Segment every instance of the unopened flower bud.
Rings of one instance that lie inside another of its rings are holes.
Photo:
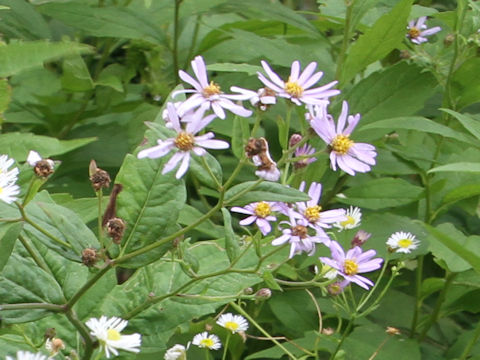
[[[48,351],[49,351],[51,356],[55,356],[59,351],[65,349],[65,345],[61,339],[59,338],[53,338],[51,339],[47,339],[45,346],[47,350]]]
[[[272,295],[272,291],[268,288],[260,288],[262,289],[258,290],[254,297],[258,300],[265,300],[269,299]]]
[[[51,339],[55,337],[56,335],[56,329],[54,328],[48,328],[45,330],[44,337],[46,339]]]
[[[97,192],[102,188],[108,188],[110,185],[111,180],[109,175],[106,171],[101,169],[97,167],[95,160],[91,160],[89,168],[89,173],[90,177],[89,177],[93,188]]]
[[[328,327],[327,328],[323,328],[322,330],[322,334],[329,336],[334,334],[335,332],[336,331],[332,328]]]
[[[329,294],[334,296],[338,295],[342,293],[344,288],[340,282],[336,282],[327,286],[327,290]]]
[[[211,324],[205,324],[205,330],[209,332],[212,331],[213,327]]]
[[[82,263],[88,267],[92,267],[97,261],[97,251],[93,248],[87,248],[82,251]]]
[[[253,294],[253,289],[250,287],[246,288],[243,290],[243,292],[245,295],[249,295]]]
[[[302,135],[298,134],[292,134],[289,141],[289,146],[290,148],[293,147],[303,139]]]
[[[444,40],[444,44],[447,48],[448,47],[454,42],[455,38],[455,34],[449,34],[445,36]]]
[[[401,50],[400,53],[400,58],[405,59],[407,59],[411,58],[411,55],[409,51],[407,50]]]
[[[355,235],[351,242],[351,244],[352,248],[356,246],[357,246],[361,247],[371,236],[372,234],[362,230],[359,230]]]
[[[120,218],[115,217],[107,221],[106,227],[108,235],[112,238],[114,243],[119,244],[120,244],[123,237],[126,226],[125,222]]]

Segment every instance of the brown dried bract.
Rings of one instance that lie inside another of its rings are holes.
[[[92,159],[89,166],[89,171],[90,179],[92,186],[96,192],[103,188],[107,188],[110,186],[111,180],[109,175],[106,171],[101,169],[97,167],[95,160]]]
[[[108,235],[112,238],[114,243],[119,244],[120,244],[123,237],[126,226],[126,223],[120,218],[115,217],[107,221],[106,227]]]
[[[98,259],[97,256],[97,251],[93,248],[87,248],[82,251],[82,263],[88,267],[90,267],[94,266]]]

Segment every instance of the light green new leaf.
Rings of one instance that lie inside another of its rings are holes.
[[[480,140],[480,121],[475,119],[470,116],[466,114],[462,114],[449,109],[439,109],[451,115],[457,119],[470,133],[478,139]]]
[[[121,255],[127,254],[151,244],[177,230],[176,223],[179,213],[184,205],[186,198],[186,192],[184,182],[175,178],[175,170],[163,175],[162,171],[168,157],[156,159],[139,159],[132,155],[127,155],[117,176],[115,182],[123,185],[123,190],[118,197],[117,206],[117,215],[124,220],[127,224],[121,247]],[[171,247],[170,242],[146,254],[140,259],[133,258],[128,263],[122,263],[122,266],[133,267],[144,265],[157,259]],[[147,131],[149,137],[155,137],[152,131]]]
[[[357,73],[368,65],[382,58],[399,46],[405,38],[407,20],[409,15],[413,0],[402,0],[387,14],[383,16],[351,46],[346,59],[342,76],[341,83],[344,84],[354,77]]]
[[[453,163],[436,167],[429,170],[428,173],[441,172],[467,172],[476,173],[480,172],[480,162],[476,163],[468,162],[460,162],[456,163]]]
[[[394,207],[404,205],[419,200],[424,191],[421,187],[412,184],[402,179],[388,178],[381,178],[368,181],[364,184],[352,187],[344,192],[345,197],[338,196],[336,199],[340,202],[364,208],[373,209],[380,209],[390,207]]]
[[[30,42],[12,42],[7,45],[0,45],[0,77],[5,77],[13,75],[25,70],[40,66],[45,62],[59,59],[63,57],[87,53],[91,52],[91,48],[86,45],[73,42],[60,42],[38,41]]]
[[[480,255],[476,255],[480,253],[480,236],[472,236],[466,237],[462,232],[458,230],[451,224],[447,223],[434,227],[425,224],[426,228],[434,238],[429,241],[430,249],[434,256],[438,258],[444,262],[450,271],[455,272],[461,272],[472,268],[480,272]]]
[[[248,181],[234,186],[227,191],[225,195],[224,203],[229,206],[238,205],[245,205],[253,202],[264,201],[279,201],[288,202],[307,201],[311,198],[306,194],[296,189],[285,186],[278,183],[270,182],[267,181],[259,183],[255,181]],[[252,186],[257,183],[252,189],[247,191]]]
[[[6,153],[17,161],[26,161],[29,151],[34,150],[38,152],[42,157],[46,158],[57,155],[60,155],[88,144],[97,140],[93,137],[80,139],[66,140],[59,140],[55,138],[27,133],[8,133],[4,134],[0,134],[0,142],[4,148]]]
[[[392,131],[401,129],[408,130],[412,130],[440,135],[444,137],[451,138],[471,145],[476,147],[480,147],[479,142],[470,136],[454,130],[444,125],[439,124],[424,117],[412,116],[410,117],[401,117],[377,121],[362,127],[362,131],[373,129],[384,129]]]

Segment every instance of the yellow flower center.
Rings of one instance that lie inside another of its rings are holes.
[[[109,340],[116,341],[120,340],[121,336],[121,335],[117,330],[113,329],[108,329],[107,332],[107,339]]]
[[[321,206],[317,205],[314,206],[309,207],[308,206],[304,212],[304,215],[310,223],[311,222],[316,222],[320,217]]]
[[[226,328],[232,331],[236,331],[237,330],[239,326],[238,323],[230,321],[227,321],[225,324],[225,328]]]
[[[205,338],[200,341],[200,344],[204,346],[202,347],[206,347],[210,348],[214,345],[214,341],[213,340],[209,338]]]
[[[293,97],[298,98],[302,96],[303,92],[303,88],[296,82],[291,82],[289,78],[289,81],[285,83],[285,88],[284,86],[285,91]]]
[[[346,275],[353,275],[357,274],[358,270],[358,265],[355,261],[347,259],[344,263],[344,271]]]
[[[192,149],[194,144],[194,138],[192,135],[185,132],[180,132],[182,133],[179,133],[174,142],[175,142],[176,147],[183,151],[188,151]]]
[[[265,202],[259,202],[256,206],[254,211],[257,216],[263,218],[264,218],[271,214],[271,208],[269,204]]]
[[[413,243],[411,239],[406,238],[398,241],[398,246],[402,248],[406,248],[410,247]]]
[[[221,89],[220,86],[212,81],[211,81],[209,85],[203,89],[202,93],[204,97],[208,98],[209,97],[213,95],[216,95],[221,93]]]
[[[349,149],[354,143],[352,140],[350,140],[348,135],[337,135],[333,140],[331,144],[332,149],[337,153],[343,155],[347,153]]]
[[[413,27],[409,29],[408,34],[410,38],[414,39],[420,36],[420,30],[418,28],[414,27]]]
[[[306,238],[308,233],[307,228],[304,226],[301,225],[297,225],[291,229],[292,231],[292,235],[300,237],[302,239]]]
[[[4,193],[3,192],[3,188],[1,186],[0,188],[0,194]]]
[[[342,227],[346,227],[348,225],[353,225],[355,224],[355,220],[352,216],[348,215],[346,215],[347,219],[347,220],[340,222],[340,224]]]

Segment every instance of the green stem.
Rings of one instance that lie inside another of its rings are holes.
[[[9,310],[27,310],[40,309],[47,310],[53,312],[63,312],[65,311],[65,307],[64,305],[60,305],[47,303],[21,303],[17,304],[0,304],[0,311]]]
[[[238,174],[246,163],[247,163],[245,159],[246,158],[242,158],[234,170],[231,175],[227,180],[223,186],[225,190],[227,190],[233,182]]]
[[[460,360],[466,360],[470,353],[473,347],[477,342],[480,336],[480,321],[478,322],[472,337],[467,345],[464,350],[462,354],[459,359]]]
[[[348,335],[354,324],[355,318],[356,317],[352,316],[347,326],[347,327],[341,337],[340,341],[335,350],[330,357],[330,360],[333,360],[340,349],[343,343]]]
[[[208,164],[204,156],[201,156],[202,163],[204,168],[206,169],[208,173],[215,183],[217,187],[218,190],[221,191],[222,187],[215,175],[214,175],[212,170]]]
[[[416,279],[415,296],[415,304],[414,311],[411,328],[410,338],[413,338],[415,334],[418,321],[419,314],[422,304],[421,294],[422,280],[423,270],[424,256],[420,255],[417,259]]]
[[[230,330],[227,335],[226,341],[225,342],[224,349],[223,353],[222,360],[225,360],[226,358],[228,348],[231,335]]]
[[[346,0],[346,16],[345,21],[344,34],[341,48],[337,60],[337,67],[336,71],[335,78],[339,80],[343,80],[341,78],[343,74],[343,65],[345,60],[345,56],[349,45],[351,29],[350,30],[351,23],[353,6],[354,0]]]
[[[184,228],[156,242],[137,250],[130,253],[122,256],[114,260],[114,264],[119,264],[125,262],[130,259],[143,254],[147,253],[160,246],[171,241],[176,238],[184,234],[197,226],[208,219],[223,206],[224,191],[222,190],[218,201],[216,205],[204,215],[198,219],[198,220]]]
[[[291,357],[291,358],[296,360],[297,358],[289,351],[279,342],[274,338],[264,329],[251,317],[240,306],[233,302],[230,302],[230,306],[232,307],[239,313],[243,316],[252,324],[264,335],[271,341],[276,345],[286,354]]]
[[[194,31],[192,36],[192,40],[187,57],[185,58],[185,62],[183,67],[184,69],[188,67],[188,60],[192,58],[196,45],[197,39],[198,41],[198,36],[200,24],[201,15],[196,16]]]
[[[111,269],[114,265],[113,261],[108,261],[110,262],[105,263],[104,267],[101,269],[78,290],[70,299],[66,305],[70,310],[76,302],[104,275]]]
[[[78,318],[74,312],[70,310],[66,312],[66,316],[72,325],[75,327],[82,337],[85,343],[85,351],[82,357],[82,360],[90,360],[93,350],[93,344],[92,339],[86,327]]]
[[[47,273],[52,275],[51,271],[48,266],[38,253],[33,248],[30,244],[27,239],[26,239],[21,235],[19,235],[18,238],[24,247],[37,265],[39,267]]]
[[[433,325],[438,320],[441,308],[446,297],[446,294],[452,283],[457,274],[458,273],[451,273],[446,276],[446,280],[444,285],[439,295],[434,309],[428,321],[419,337],[419,342],[422,342],[426,336],[428,331]]]
[[[183,0],[174,0],[175,1],[174,16],[174,28],[173,51],[173,63],[174,71],[175,83],[179,83],[179,77],[178,73],[179,69],[178,58],[178,46],[179,32],[180,34],[179,27],[179,13],[180,5]]]
[[[387,257],[384,261],[381,271],[373,287],[369,290],[367,295],[363,301],[362,300],[358,306],[357,305],[356,312],[362,311],[361,310],[361,309],[369,300],[375,291],[378,287],[381,280],[385,272],[388,265],[388,260]]]
[[[103,235],[103,228],[102,224],[103,214],[102,208],[103,192],[101,187],[97,193],[98,203],[98,217],[97,221],[98,231],[98,236],[101,248],[103,249],[104,248]]]

